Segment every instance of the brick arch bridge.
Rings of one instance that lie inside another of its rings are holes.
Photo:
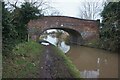
[[[29,38],[31,38],[35,37],[36,40],[40,35],[42,33],[46,30],[51,29],[60,29],[65,31],[69,33],[70,37],[70,42],[73,43],[77,44],[82,45],[85,43],[89,42],[93,40],[97,40],[99,36],[99,30],[98,32],[99,24],[99,20],[88,20],[71,17],[61,16],[43,16],[45,17],[41,17],[40,19],[31,20],[28,24],[28,30]]]

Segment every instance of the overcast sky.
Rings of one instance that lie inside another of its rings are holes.
[[[51,5],[51,6],[55,7],[58,11],[60,11],[61,14],[65,16],[78,17],[79,9],[80,4],[80,0],[52,0]]]
[[[43,0],[43,1],[48,1],[50,4],[48,4],[56,9],[61,13],[61,15],[63,15],[63,16],[70,16],[70,17],[79,17],[78,15],[79,15],[79,8],[81,3],[85,1],[84,0]],[[8,0],[12,2],[19,1],[19,2],[23,2],[24,0]],[[87,0],[87,1],[93,1],[93,0]],[[101,3],[103,0],[99,0]],[[28,1],[32,1],[32,0],[28,0]],[[7,0],[4,0],[7,1]],[[33,0],[34,1],[34,0]],[[38,0],[39,1],[39,0]],[[96,1],[96,0],[95,0]],[[102,7],[102,6],[101,6]]]

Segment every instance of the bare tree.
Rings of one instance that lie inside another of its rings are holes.
[[[80,15],[79,13],[80,18],[85,19],[89,19],[93,20],[97,18],[99,15],[100,17],[100,14],[104,5],[104,1],[96,0],[94,0],[90,1],[92,0],[87,1],[89,0],[83,0],[86,2],[81,2],[80,9],[79,8],[80,12]]]
[[[19,8],[18,5],[23,4],[21,3],[28,2],[32,4],[30,5],[35,5],[37,8],[41,10],[42,14],[53,16],[56,16],[61,14],[58,10],[51,6],[50,7],[50,2],[49,1],[41,0],[23,0],[25,1],[18,0],[14,0],[12,3],[11,0],[6,0],[8,6],[9,5],[10,5],[9,8],[12,12],[15,8]]]

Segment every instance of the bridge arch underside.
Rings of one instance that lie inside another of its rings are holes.
[[[49,28],[42,30],[42,32],[38,35],[40,36],[44,31],[52,29],[57,29],[62,30],[68,33],[70,37],[70,41],[68,41],[72,44],[83,45],[84,43],[84,41],[81,35],[78,31],[72,29],[66,28]]]

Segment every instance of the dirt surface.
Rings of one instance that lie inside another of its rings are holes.
[[[59,57],[55,52],[52,46],[50,45],[48,46],[44,46],[45,48],[43,49],[45,49],[43,53],[44,54],[41,59],[42,59],[40,63],[40,78],[72,78],[72,76],[69,72],[69,71],[65,65],[63,59],[64,58]]]

